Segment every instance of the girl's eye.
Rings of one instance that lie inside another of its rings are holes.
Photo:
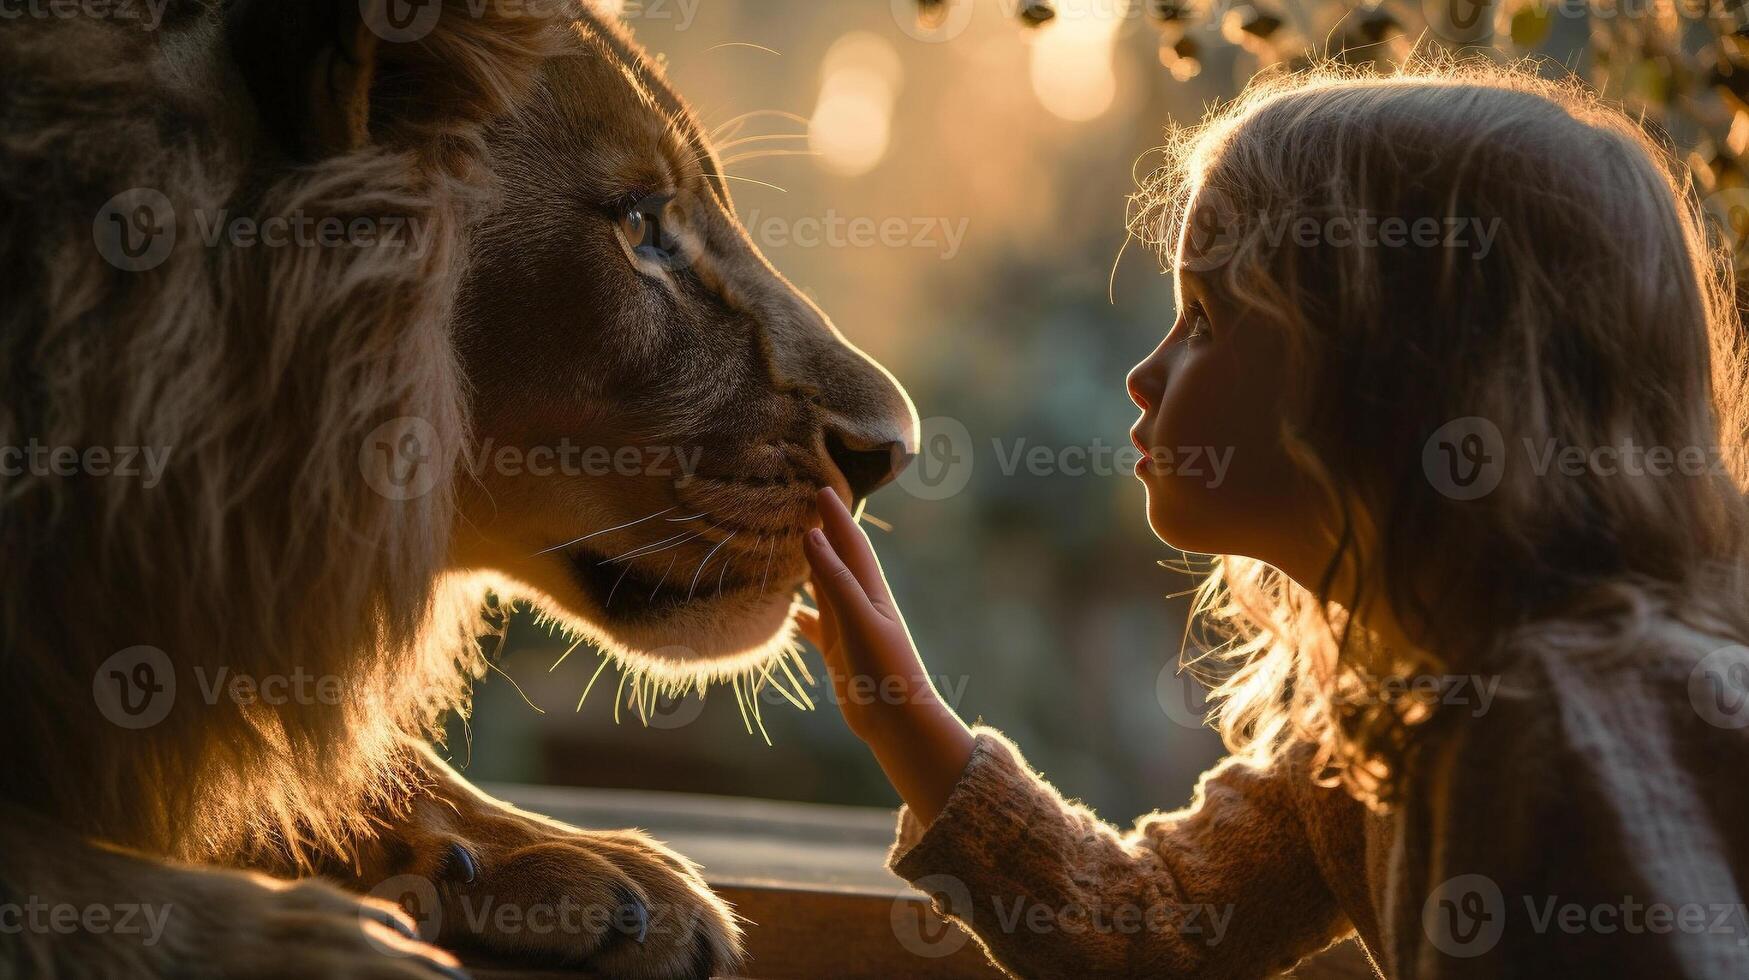
[[[663,196],[649,196],[628,206],[619,218],[618,227],[626,242],[633,251],[643,257],[659,260],[670,258],[675,241],[664,226],[664,212],[671,198]]]

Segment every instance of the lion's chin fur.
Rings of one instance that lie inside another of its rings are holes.
[[[790,594],[770,593],[679,610],[658,624],[618,625],[609,629],[581,616],[554,598],[521,586],[516,592],[532,603],[538,618],[555,626],[573,640],[590,644],[616,665],[632,682],[662,693],[673,694],[719,686],[755,691],[770,681],[771,671],[784,661],[800,666],[800,651],[793,614],[796,602]]]

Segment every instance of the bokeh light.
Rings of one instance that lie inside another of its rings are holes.
[[[903,66],[890,41],[869,32],[855,31],[843,35],[829,50],[822,64],[822,83],[819,97],[808,128],[810,150],[818,154],[822,166],[842,176],[857,176],[872,170],[885,157],[890,143],[893,111],[903,76]]]
[[[1031,60],[1031,82],[1040,103],[1052,114],[1066,120],[1080,122],[1100,117],[1111,107],[1117,93],[1117,82],[1113,66],[1114,43],[1123,20],[1122,15],[1108,4],[1094,4],[1077,16],[1060,18],[1047,29],[1039,31],[1033,42]]]

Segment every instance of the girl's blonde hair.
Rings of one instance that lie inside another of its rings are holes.
[[[1688,173],[1665,144],[1574,81],[1548,81],[1526,67],[1449,60],[1418,63],[1386,78],[1332,65],[1260,79],[1198,127],[1173,130],[1162,166],[1131,202],[1132,229],[1177,260],[1181,237],[1196,239],[1188,257],[1259,321],[1278,329],[1291,364],[1283,418],[1284,442],[1319,492],[1335,549],[1322,581],[1307,589],[1260,560],[1222,555],[1198,594],[1197,612],[1215,644],[1190,662],[1213,687],[1214,720],[1233,750],[1274,751],[1295,740],[1315,743],[1320,771],[1371,804],[1386,803],[1417,725],[1432,716],[1438,688],[1400,682],[1485,665],[1509,643],[1588,635],[1614,643],[1660,614],[1743,637],[1742,572],[1749,534],[1742,453],[1749,420],[1746,361],[1729,255],[1714,244]],[[1422,649],[1389,649],[1349,615],[1384,605]],[[1570,447],[1623,451],[1589,460],[1624,460],[1641,447],[1639,466],[1571,465]],[[1649,472],[1649,450],[1681,467],[1673,476]],[[1455,482],[1443,467],[1456,461],[1482,482]],[[1417,219],[1435,219],[1437,235],[1413,236]]]

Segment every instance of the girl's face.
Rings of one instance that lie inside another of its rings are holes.
[[[1128,374],[1128,391],[1143,413],[1130,434],[1144,457],[1135,471],[1147,489],[1149,525],[1164,542],[1188,552],[1253,556],[1292,573],[1310,568],[1313,514],[1309,484],[1289,458],[1282,444],[1281,394],[1288,371],[1281,330],[1240,308],[1219,285],[1217,256],[1200,251],[1196,234],[1186,234],[1180,244],[1176,275],[1178,317],[1162,343]],[[1189,220],[1187,228],[1203,227]]]

